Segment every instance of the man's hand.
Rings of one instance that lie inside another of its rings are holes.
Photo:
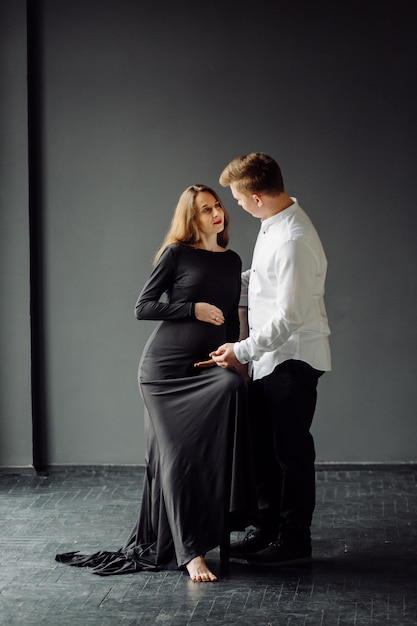
[[[209,355],[215,362],[219,366],[224,368],[228,368],[237,367],[242,364],[237,360],[234,351],[234,343],[227,343],[222,345],[216,350],[210,353]]]

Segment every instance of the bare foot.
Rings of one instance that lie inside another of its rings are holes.
[[[191,560],[186,566],[189,574],[192,581],[197,582],[214,582],[218,580],[217,578],[208,568],[203,557],[199,556]]]

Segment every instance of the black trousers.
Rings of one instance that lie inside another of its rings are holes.
[[[315,506],[315,448],[310,429],[316,405],[318,379],[324,372],[316,370],[306,363],[298,360],[288,360],[277,366],[270,375],[249,383],[249,402],[254,449],[259,512],[259,517],[256,523],[273,540],[281,535],[310,537],[310,527]]]

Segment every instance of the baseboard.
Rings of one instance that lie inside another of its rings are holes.
[[[330,470],[339,471],[343,470],[347,471],[364,470],[375,470],[379,469],[388,470],[415,468],[417,469],[417,461],[409,461],[387,462],[380,461],[358,462],[343,461],[345,462],[337,461],[320,461],[315,463],[316,471],[325,470]]]
[[[145,464],[51,464],[37,471],[33,466],[0,466],[0,475],[49,475],[54,473],[71,472],[77,471],[82,472],[95,473],[99,474],[105,472],[117,471],[119,473],[143,472],[145,468]],[[408,469],[417,470],[417,461],[381,462],[363,462],[319,461],[315,463],[316,471],[334,471],[391,470]]]

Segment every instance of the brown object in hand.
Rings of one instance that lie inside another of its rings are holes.
[[[215,362],[213,359],[208,359],[210,360],[202,361],[198,362],[194,364],[194,367],[199,368],[204,368],[211,367],[217,364]]]

